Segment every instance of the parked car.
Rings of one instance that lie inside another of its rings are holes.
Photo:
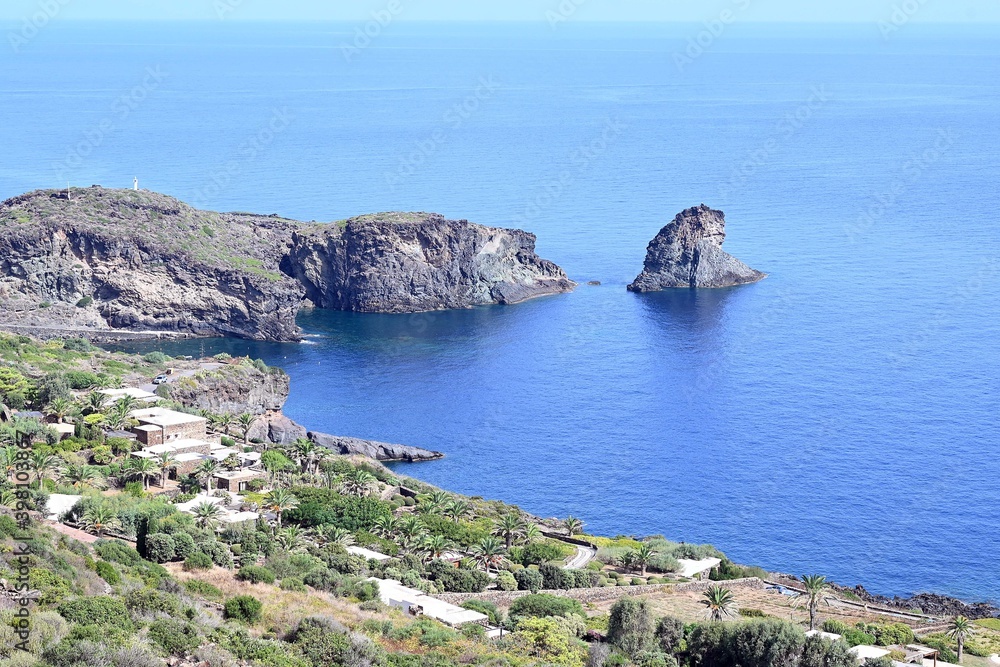
[[[165,375],[162,374],[153,379],[153,384],[158,385],[167,383],[168,379],[169,378]]]

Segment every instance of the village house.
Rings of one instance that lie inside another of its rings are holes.
[[[135,410],[130,415],[140,423],[133,430],[139,442],[148,447],[168,443],[172,441],[186,439],[197,439],[204,440],[207,436],[207,419],[199,416],[174,411],[163,408],[150,408]]]

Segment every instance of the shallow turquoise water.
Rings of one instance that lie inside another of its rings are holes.
[[[574,279],[604,284],[516,306],[408,316],[303,313],[309,345],[206,341],[168,346],[168,351],[245,351],[285,367],[294,377],[288,415],[317,430],[430,447],[449,454],[443,461],[398,469],[453,490],[508,500],[541,515],[580,515],[595,533],[661,533],[675,539],[715,543],[737,560],[795,573],[816,571],[887,594],[929,591],[1000,600],[1000,460],[998,446],[1000,296],[997,223],[999,42],[981,34],[912,29],[884,42],[873,25],[837,31],[736,25],[682,72],[672,59],[697,27],[546,27],[394,26],[348,64],[336,48],[354,26],[51,26],[19,54],[3,53],[0,196],[65,184],[142,185],[212,209],[275,212],[303,219],[332,220],[375,210],[431,210],[488,224],[520,226],[539,234],[539,253],[563,265]],[[771,276],[763,283],[731,290],[632,295],[623,288],[640,271],[646,242],[680,209],[703,202],[728,212],[729,251]]]

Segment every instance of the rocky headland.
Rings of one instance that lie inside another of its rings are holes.
[[[0,328],[47,337],[70,333],[96,340],[127,337],[129,332],[150,335],[227,336],[291,342],[301,336],[294,317],[304,305],[363,312],[403,313],[510,303],[571,290],[576,286],[559,267],[534,254],[535,236],[523,231],[493,228],[431,214],[378,213],[331,224],[304,223],[275,216],[201,211],[160,193],[95,187],[31,192],[0,203]]]
[[[722,249],[726,237],[725,228],[725,213],[702,205],[682,211],[671,223],[665,226],[649,244],[643,271],[628,288],[632,292],[650,292],[673,288],[721,288],[757,282],[765,278],[766,274],[749,267]]]

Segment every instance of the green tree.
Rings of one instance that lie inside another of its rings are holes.
[[[271,491],[264,497],[264,506],[272,511],[276,513],[277,526],[280,530],[282,523],[282,514],[286,511],[298,507],[299,502],[293,494],[286,489],[279,488]]]
[[[193,509],[193,515],[195,519],[195,523],[199,528],[208,529],[213,529],[217,524],[223,513],[217,504],[209,502],[202,502]]]
[[[178,463],[172,452],[163,452],[158,455],[154,461],[156,465],[157,472],[160,480],[160,487],[163,488],[171,470],[175,469]]]
[[[110,506],[103,503],[94,503],[87,507],[82,516],[80,523],[83,528],[86,532],[94,533],[99,537],[103,537],[108,530],[121,530],[122,524],[115,511]]]
[[[492,569],[498,569],[500,565],[505,562],[505,550],[502,543],[494,537],[490,536],[483,539],[472,548],[472,556],[476,563],[488,573]]]
[[[208,493],[211,493],[213,486],[213,480],[218,471],[219,463],[213,459],[209,458],[202,461],[202,463],[195,469],[194,474],[197,479],[204,481]]]
[[[149,480],[159,474],[159,470],[157,464],[152,459],[132,457],[128,462],[127,466],[123,471],[125,479],[142,481],[144,491],[149,489]]]
[[[361,497],[369,495],[377,480],[371,473],[360,468],[356,468],[344,475],[341,484],[342,491],[347,494]]]
[[[244,446],[249,446],[249,435],[251,431],[256,424],[258,419],[256,416],[248,413],[242,413],[236,419],[236,423],[243,438]]]
[[[639,598],[626,597],[617,601],[611,608],[608,626],[608,641],[617,647],[635,661],[653,645],[654,633],[654,624],[648,600]]]
[[[564,522],[564,527],[567,533],[570,537],[580,534],[582,534],[584,526],[584,522],[581,520],[573,516],[569,516]]]
[[[522,533],[525,523],[520,515],[513,513],[509,513],[502,516],[494,522],[493,534],[505,540],[505,545],[508,552],[512,547],[514,542]]]

